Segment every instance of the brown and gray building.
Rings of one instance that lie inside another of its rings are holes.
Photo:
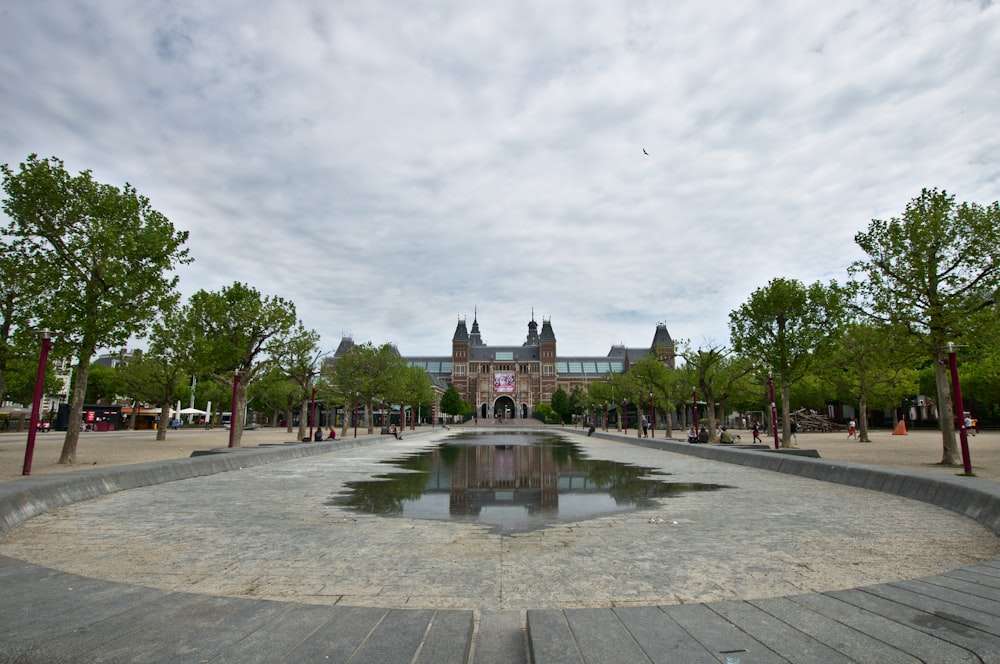
[[[607,380],[610,375],[620,374],[648,355],[653,354],[669,368],[674,368],[674,344],[664,323],[657,324],[650,346],[637,348],[614,344],[605,356],[562,356],[558,354],[556,337],[550,320],[542,319],[541,330],[532,315],[525,341],[519,345],[489,345],[483,340],[476,316],[469,331],[464,318],[459,318],[452,340],[450,356],[419,357],[404,357],[409,364],[425,369],[434,381],[454,386],[463,400],[473,404],[479,417],[528,418],[538,403],[550,403],[553,393],[560,387],[569,394],[578,387],[584,390],[589,383]]]

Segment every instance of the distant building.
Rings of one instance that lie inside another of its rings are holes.
[[[142,357],[142,349],[129,350],[124,348],[116,353],[106,353],[99,356],[94,360],[95,363],[112,368],[116,368],[132,359]]]
[[[672,370],[675,365],[675,346],[664,323],[657,324],[650,347],[634,348],[614,344],[605,356],[558,356],[556,338],[550,321],[543,318],[540,332],[533,315],[528,325],[528,334],[523,344],[515,346],[490,346],[483,341],[476,316],[469,332],[465,319],[460,317],[453,335],[451,356],[417,357],[404,357],[410,365],[423,368],[437,385],[453,385],[463,400],[473,404],[479,417],[529,418],[537,404],[550,403],[554,392],[560,387],[569,394],[577,387],[585,389],[588,383],[605,380],[611,375],[624,373],[637,362],[651,354]],[[344,337],[333,358],[341,356],[353,346],[353,340]]]

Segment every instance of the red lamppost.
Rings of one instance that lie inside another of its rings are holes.
[[[234,445],[235,422],[237,415],[238,385],[239,385],[240,375],[238,371],[234,372],[233,389],[230,422],[230,430],[228,447],[233,449]]]
[[[44,390],[44,383],[47,358],[52,346],[51,333],[47,328],[37,332],[41,338],[41,346],[33,399],[33,406],[29,422],[29,428],[22,474],[26,476],[30,475],[36,434],[40,417],[40,405]]]
[[[693,417],[693,421],[696,435],[698,432],[699,420],[699,416],[698,412],[696,394],[696,388],[692,388],[692,397]]]
[[[775,399],[775,393],[773,377],[769,376],[768,382],[771,413],[771,422],[773,434],[774,446],[775,449],[779,449],[779,440],[777,428],[777,413]]]
[[[315,387],[312,387],[311,394],[310,408],[309,417],[309,440],[312,441],[313,439],[313,430],[315,414],[315,397],[316,391]]]
[[[965,475],[972,475],[972,471],[967,430],[965,424],[965,417],[964,404],[960,386],[954,342],[948,342],[948,348],[949,364],[952,382],[954,397],[954,407],[959,429],[961,450]]]
[[[358,401],[359,393],[356,392],[354,404],[354,438],[357,438],[358,420]]]
[[[650,420],[649,424],[650,430],[650,438],[655,438],[655,413],[653,403],[653,394],[651,391],[649,394],[649,404]]]

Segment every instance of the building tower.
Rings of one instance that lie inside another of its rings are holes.
[[[556,361],[557,357],[556,348],[556,339],[550,321],[543,318],[542,328],[538,343],[539,349],[539,363],[541,371],[541,402],[549,403],[557,387]]]
[[[464,318],[459,318],[452,342],[452,383],[460,396],[464,400],[469,400],[468,366],[470,355],[471,340]],[[478,334],[478,325],[476,328]]]

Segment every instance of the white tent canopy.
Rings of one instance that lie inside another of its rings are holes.
[[[206,415],[209,413],[206,411],[194,408],[186,408],[179,411],[179,415]]]

